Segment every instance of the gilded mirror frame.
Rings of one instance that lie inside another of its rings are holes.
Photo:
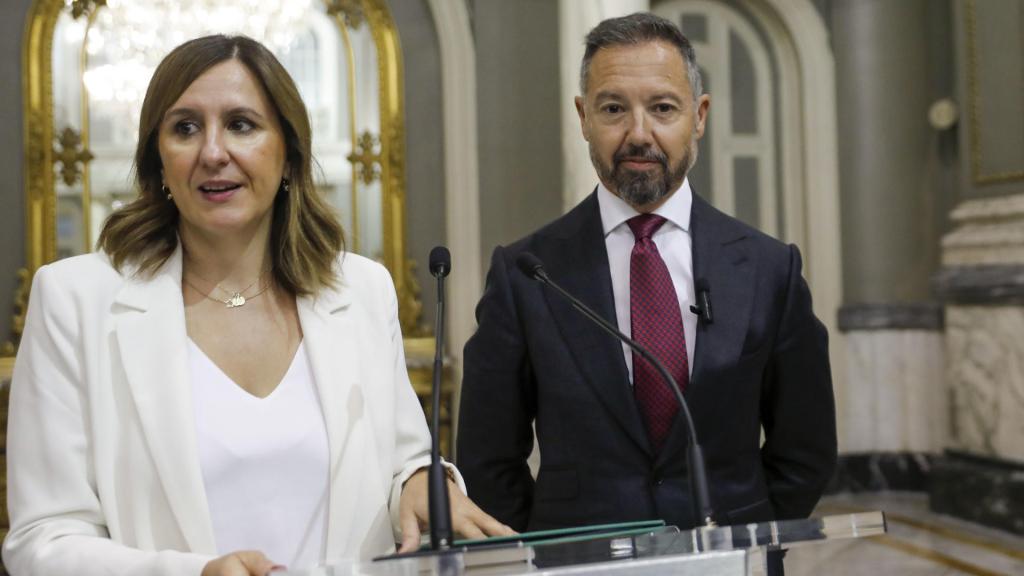
[[[0,374],[9,367],[23,328],[32,278],[37,269],[57,258],[56,184],[57,170],[82,169],[77,166],[88,162],[88,150],[66,146],[67,139],[56,139],[54,123],[52,63],[53,35],[61,11],[68,10],[74,18],[85,17],[105,5],[105,0],[73,0],[69,5],[63,0],[35,0],[29,9],[22,48],[22,77],[24,125],[24,160],[26,249],[25,267],[18,271],[19,287],[15,296],[15,312],[11,325],[12,338],[0,350]],[[327,13],[342,27],[354,19],[369,25],[377,53],[379,89],[380,131],[377,137],[379,151],[363,150],[356,154],[354,141],[352,161],[378,168],[381,181],[383,263],[391,273],[398,296],[400,321],[405,334],[416,334],[422,308],[414,275],[414,262],[406,257],[405,220],[405,167],[402,62],[397,30],[385,0],[321,0]]]

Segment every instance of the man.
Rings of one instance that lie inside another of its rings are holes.
[[[530,251],[542,260],[550,277],[662,359],[684,390],[706,458],[715,519],[724,525],[808,516],[832,475],[836,456],[835,416],[825,328],[813,314],[798,251],[721,213],[693,193],[685,176],[697,157],[697,142],[705,130],[710,99],[703,92],[691,44],[672,23],[647,13],[604,21],[588,34],[576,107],[600,183],[596,191],[566,215],[516,243],[495,249],[485,292],[477,308],[478,330],[466,346],[457,460],[471,494],[482,508],[517,531],[654,518],[685,528],[700,523],[693,515],[686,462],[686,429],[673,396],[649,364],[584,318],[556,293],[518,271],[518,254]],[[533,448],[534,425],[540,448],[540,470],[535,482],[525,461]],[[711,312],[700,318],[690,310],[700,290],[714,303]]]

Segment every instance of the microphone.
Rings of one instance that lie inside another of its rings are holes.
[[[710,288],[706,279],[701,278],[696,280],[695,284],[697,305],[690,305],[690,311],[698,316],[705,324],[713,324],[713,317],[710,296]]]
[[[548,276],[539,258],[528,252],[523,252],[517,258],[516,263],[523,274],[553,289],[563,297],[577,310],[604,330],[626,344],[656,368],[677,399],[686,424],[689,439],[688,461],[696,516],[702,521],[705,527],[715,527],[714,514],[710,500],[707,476],[702,448],[697,440],[696,430],[687,404],[676,381],[658,359],[638,343],[622,333],[618,329],[556,283]]]
[[[436,246],[431,251],[429,257],[429,269],[432,275],[440,279],[448,275],[451,268],[451,258],[449,250],[443,246]]]
[[[448,249],[442,245],[432,248],[429,257],[429,270],[437,280],[437,306],[432,391],[432,431],[431,462],[428,473],[428,500],[431,549],[436,550],[448,550],[454,541],[446,474],[440,458],[440,400],[445,317],[444,281],[451,268],[451,257]]]

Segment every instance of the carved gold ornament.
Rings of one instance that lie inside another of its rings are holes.
[[[375,151],[379,146],[379,139],[367,130],[358,137],[352,153],[348,155],[347,159],[354,164],[357,168],[358,175],[363,184],[367,185],[371,184],[380,178],[380,167],[381,155]]]
[[[365,15],[363,7],[363,3],[359,0],[324,0],[325,11],[329,15],[342,18],[345,24],[350,28],[354,30],[360,28],[365,21]]]
[[[19,343],[20,336],[23,331],[27,313],[29,292],[31,283],[31,277],[27,268],[21,268],[17,273],[19,285],[14,297],[14,307],[15,311],[12,320],[12,332],[14,336],[12,340],[5,342],[0,349],[0,357],[7,357],[14,356],[16,350]]]
[[[62,181],[68,186],[72,186],[81,178],[84,166],[94,158],[93,154],[83,146],[80,134],[70,127],[66,127],[57,139],[58,147],[54,149],[55,162],[61,164],[60,173]]]
[[[88,17],[100,7],[106,6],[106,0],[72,0],[68,6],[72,16],[72,18],[76,20],[84,16]]]

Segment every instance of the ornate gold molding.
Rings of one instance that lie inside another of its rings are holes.
[[[399,319],[405,335],[409,337],[424,337],[432,335],[433,331],[421,324],[423,304],[420,298],[421,289],[415,275],[417,264],[414,259],[406,259],[406,266],[404,270],[407,284],[405,290],[398,293]]]
[[[15,357],[11,356],[0,357],[0,381],[8,379],[12,377]]]
[[[56,160],[61,166],[60,172],[62,180],[67,186],[72,186],[82,177],[85,167],[94,157],[87,147],[83,146],[82,139],[78,132],[70,127],[65,127],[57,139],[59,147],[54,149]]]
[[[52,55],[53,34],[59,14],[65,5],[61,0],[36,0],[32,6],[23,48],[23,90],[26,109],[25,142],[26,228],[29,234],[26,240],[26,267],[32,276],[41,265],[56,259],[56,201],[54,190],[53,128],[54,124],[52,86]]]
[[[400,320],[404,331],[411,333],[417,329],[420,317],[419,288],[414,281],[406,251],[405,226],[405,161],[404,112],[402,108],[403,79],[403,67],[397,29],[384,0],[362,0],[365,15],[370,27],[377,50],[378,64],[381,129],[380,140],[381,187],[383,211],[384,264],[392,273],[398,295]]]
[[[985,173],[984,168],[982,146],[980,134],[981,126],[981,109],[978,76],[977,29],[977,0],[968,0],[965,5],[966,43],[968,78],[968,104],[970,119],[970,151],[972,175],[975,184],[983,185],[1020,180],[1024,180],[1024,171],[1010,171],[990,173]]]
[[[24,312],[32,277],[38,268],[56,258],[56,198],[54,193],[55,175],[52,91],[52,51],[53,35],[57,20],[65,5],[64,0],[35,0],[30,8],[22,45],[22,87],[25,122],[23,134],[24,155],[23,168],[25,187],[25,267],[18,272],[20,284],[14,304],[16,310],[11,327],[11,340],[6,343],[0,355],[12,354],[20,338],[24,320]],[[83,10],[102,3],[83,0],[79,4]]]
[[[329,15],[337,18],[340,17],[349,28],[358,29],[365,21],[365,16],[362,4],[360,0],[324,0],[325,11]]]
[[[73,0],[70,7],[72,18],[76,20],[83,16],[90,17],[100,7],[106,6],[106,0]]]
[[[27,313],[29,293],[31,284],[31,276],[26,268],[20,268],[17,273],[19,285],[14,297],[14,307],[15,311],[11,323],[12,340],[6,342],[0,349],[0,357],[12,357],[14,356],[23,331]]]
[[[381,141],[369,131],[364,131],[354,142],[354,151],[348,155],[347,159],[355,165],[357,169],[358,177],[365,185],[369,185],[376,181],[380,176],[380,171],[381,155],[374,151],[379,145]]]

